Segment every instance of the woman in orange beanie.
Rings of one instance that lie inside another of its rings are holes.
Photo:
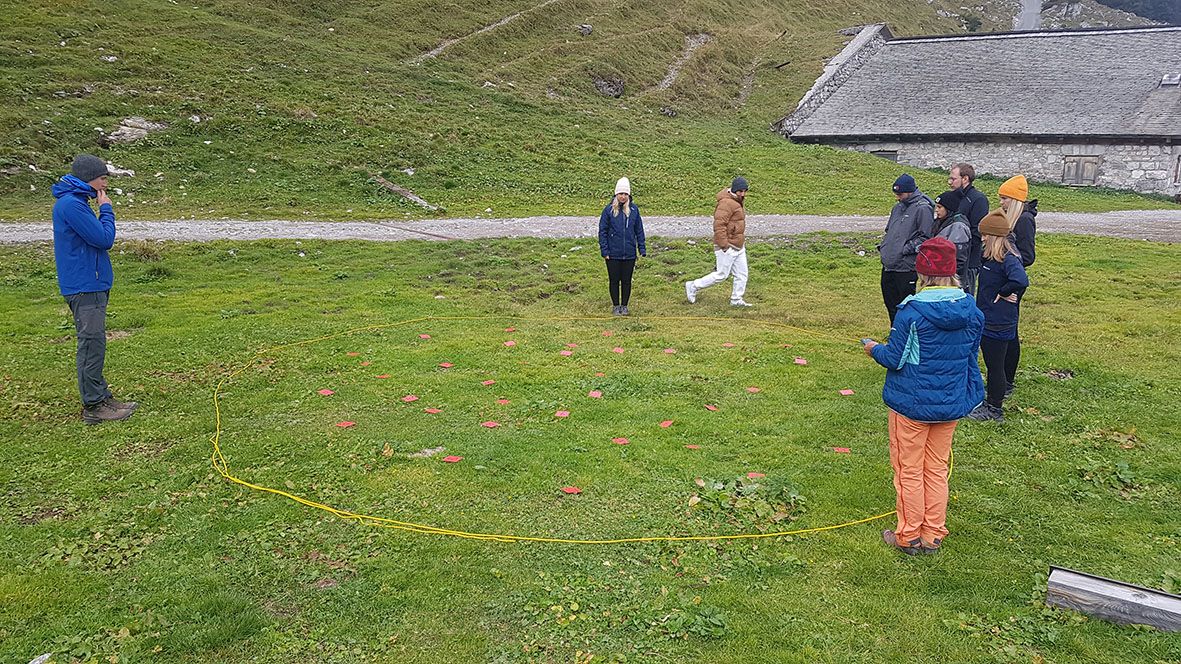
[[[1030,200],[1027,179],[1022,175],[1017,175],[1004,182],[999,189],[1000,203],[1010,230],[1009,238],[1018,254],[1023,268],[1028,268],[1034,263],[1036,256],[1035,247],[1037,199]],[[1006,387],[1005,396],[1007,397],[1015,390],[1015,377],[1020,358],[1020,340],[1019,332],[1013,341],[1005,362]]]

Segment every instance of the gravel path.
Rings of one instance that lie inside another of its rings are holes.
[[[134,239],[186,241],[280,239],[397,241],[414,239],[441,240],[516,237],[559,238],[588,238],[597,235],[597,217],[542,217],[495,219],[444,219],[402,222],[394,221],[353,222],[188,220],[184,221],[118,221],[118,237],[123,240]],[[1037,218],[1038,231],[1083,234],[1167,242],[1181,242],[1181,212],[1168,210],[1103,213],[1040,213]],[[747,220],[749,237],[781,236],[816,231],[882,231],[885,217],[848,216],[750,215]],[[645,231],[651,236],[705,238],[711,234],[711,221],[708,216],[689,217],[645,217]],[[47,221],[38,223],[0,223],[0,243],[12,244],[51,241],[52,225]]]

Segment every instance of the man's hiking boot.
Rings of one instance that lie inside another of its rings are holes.
[[[995,421],[1000,423],[1004,423],[1004,418],[1003,411],[1001,407],[994,406],[986,402],[983,402],[967,415],[968,418],[976,421]]]
[[[137,409],[138,404],[134,402],[120,402],[112,398],[108,398],[103,401],[91,406],[83,407],[81,414],[82,422],[87,425],[94,425],[109,421],[119,421],[128,419]]]
[[[921,553],[921,540],[917,539],[908,543],[899,543],[894,532],[890,530],[884,530],[882,533],[882,540],[887,544],[895,548],[905,555],[914,556]]]
[[[696,292],[697,290],[694,286],[692,281],[686,281],[684,285],[685,285],[686,296],[688,301],[690,304],[695,303],[696,299]]]

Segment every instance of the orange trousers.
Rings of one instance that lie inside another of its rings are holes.
[[[891,410],[889,416],[889,440],[890,458],[894,473],[894,485],[896,493],[897,526],[894,533],[899,544],[909,544],[921,539],[926,546],[933,546],[947,535],[946,514],[949,492],[948,483],[951,446],[957,421],[929,423],[910,419]]]

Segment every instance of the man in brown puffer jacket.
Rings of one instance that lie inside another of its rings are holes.
[[[713,224],[716,266],[714,271],[697,280],[684,282],[688,302],[695,303],[698,290],[709,287],[733,275],[733,283],[730,301],[731,306],[748,307],[753,306],[743,300],[748,274],[748,266],[745,248],[745,217],[744,201],[749,185],[744,177],[738,177],[733,180],[731,187],[718,192]]]

